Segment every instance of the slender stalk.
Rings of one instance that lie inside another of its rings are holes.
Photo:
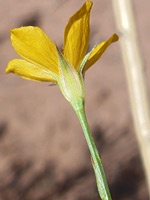
[[[78,117],[80,121],[85,137],[91,154],[92,162],[96,178],[99,194],[102,200],[111,200],[111,197],[108,186],[105,176],[104,170],[102,164],[101,159],[100,159],[98,151],[96,147],[90,131],[86,117],[84,108],[82,109],[75,110]]]
[[[138,40],[137,33],[132,5],[132,0],[112,0],[112,4],[113,3],[117,26],[120,33],[120,41],[122,52],[123,59],[126,73],[129,92],[131,104],[131,107],[137,139],[142,160],[145,172],[146,179],[147,181],[149,194],[150,196],[150,114],[149,109],[147,92],[145,82],[145,76],[144,72],[143,61],[140,51]]]

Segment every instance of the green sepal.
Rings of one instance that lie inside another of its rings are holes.
[[[76,70],[64,57],[60,51],[58,49],[57,54],[58,52],[59,68],[59,75],[58,84],[65,98],[68,100],[75,110],[77,110],[83,108],[84,104],[84,86],[82,74],[77,71]]]
[[[81,73],[82,73],[85,65],[87,61],[94,49],[94,47],[90,52],[86,54],[82,61],[77,69],[78,72]]]

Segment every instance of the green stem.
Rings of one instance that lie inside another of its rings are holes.
[[[100,157],[98,151],[96,147],[90,131],[86,117],[84,108],[80,109],[76,109],[74,108],[79,119],[85,136],[89,149],[91,154],[92,162],[96,178],[99,194],[102,200],[111,200],[111,196],[110,193],[106,179],[104,171]]]

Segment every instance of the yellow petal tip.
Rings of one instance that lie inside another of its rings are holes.
[[[9,72],[9,68],[7,67],[5,71],[8,75]]]
[[[93,2],[91,1],[86,1],[85,4],[87,8],[87,10],[90,10],[93,4]]]
[[[5,71],[7,74],[13,72],[14,69],[11,65],[11,60],[8,64],[8,65]]]
[[[15,28],[10,30],[10,34],[13,35],[15,34],[16,31],[17,33],[18,29],[23,28],[21,27],[19,28]]]
[[[15,28],[11,30],[10,31],[10,36],[12,43],[13,41],[13,40],[17,34],[18,30],[19,29],[21,28]]]
[[[115,32],[112,37],[112,42],[115,42],[119,40],[119,37]]]
[[[86,1],[81,8],[82,12],[84,12],[89,13],[91,10],[93,3],[92,1]]]
[[[10,31],[11,35],[15,35],[17,32],[28,30],[39,30],[40,28],[36,26],[20,26],[22,27],[11,29]]]

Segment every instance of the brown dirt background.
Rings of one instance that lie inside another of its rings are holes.
[[[11,45],[9,34],[9,29],[22,26],[32,25],[41,27],[53,41],[56,41],[59,47],[63,47],[63,33],[65,25],[72,14],[83,4],[83,0],[21,0],[0,0],[0,200],[99,200],[95,179],[86,142],[78,120],[70,105],[69,105],[60,92],[58,87],[49,87],[50,84],[24,80],[20,77],[12,74],[6,75],[5,71],[8,61],[19,57],[16,53]],[[85,81],[86,93],[86,112],[90,127],[97,146],[100,152],[112,195],[114,200],[148,200],[147,190],[137,146],[130,109],[125,75],[120,53],[119,42],[112,45],[97,63],[87,72]],[[117,32],[113,12],[112,5],[110,0],[93,0],[94,3],[91,15],[91,37],[89,46],[89,50],[96,44],[108,38],[112,33]],[[143,56],[147,78],[150,71],[149,67],[150,63],[149,59],[150,29],[149,21],[150,17],[150,1],[146,0],[133,0],[134,7],[141,48]],[[150,82],[148,79],[148,86],[150,89]]]

